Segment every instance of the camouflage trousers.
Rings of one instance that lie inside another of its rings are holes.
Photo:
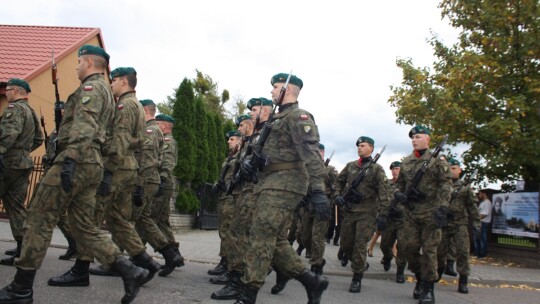
[[[33,168],[19,170],[11,169],[3,169],[3,171],[0,175],[0,199],[2,200],[4,208],[8,216],[13,237],[17,241],[21,241],[23,237],[23,226],[27,215],[27,211],[24,205],[27,195],[29,181],[29,177]]]
[[[298,208],[293,211],[293,215],[290,222],[287,239],[292,244],[296,239],[299,244],[301,244],[301,213],[300,209],[302,209],[303,208]],[[298,235],[300,232],[300,238]]]
[[[397,240],[397,250],[396,265],[399,267],[405,267],[406,263],[404,247],[403,232],[403,221],[396,220],[389,223],[387,227],[382,233],[381,238],[381,242],[380,246],[383,253],[384,257],[388,259],[393,257],[393,247]]]
[[[68,221],[68,217],[67,212],[60,215],[59,220],[57,224],[58,227],[66,239],[67,238],[71,238],[72,236],[71,232],[69,228]]]
[[[172,182],[166,185],[165,187],[163,196],[154,198],[151,210],[151,218],[155,223],[169,244],[179,245],[174,236],[174,233],[171,227],[169,219],[171,210],[170,203],[171,198],[174,191],[173,186]]]
[[[341,240],[340,247],[351,262],[351,268],[355,274],[362,274],[366,269],[367,245],[373,235],[375,223],[375,214],[345,211],[344,217],[341,229]]]
[[[255,207],[255,196],[252,189],[244,190],[234,198],[234,221],[231,222],[230,229],[230,242],[229,253],[227,256],[228,268],[229,272],[235,270],[241,272],[245,271],[245,265],[244,256],[247,244]]]
[[[446,258],[448,260],[455,261],[456,259],[457,254],[456,249],[456,245],[455,238],[453,237],[448,240],[448,248]],[[470,243],[469,246],[470,248]],[[444,231],[443,232],[444,234]],[[443,236],[444,238],[444,235]]]
[[[131,218],[131,222],[135,227],[137,233],[140,239],[146,241],[153,247],[154,251],[159,251],[170,244],[176,245],[176,243],[169,243],[168,240],[158,227],[155,221],[151,218],[152,204],[154,199],[154,195],[158,192],[159,184],[146,184],[144,188],[144,197],[142,206],[133,206],[133,210]]]
[[[221,198],[220,197],[219,208],[219,235],[221,240],[220,245],[220,249],[219,256],[224,257],[228,257],[229,255],[231,244],[231,227],[232,223],[237,219],[234,218],[235,212],[235,205],[234,200],[232,195],[227,195]]]
[[[61,188],[60,173],[63,163],[55,163],[44,175],[32,199],[25,224],[21,257],[15,260],[15,266],[25,270],[34,270],[40,267],[50,244],[54,226],[58,223],[59,216],[67,210],[69,226],[75,241],[91,255],[96,257],[105,267],[109,267],[122,254],[118,248],[106,234],[102,233],[95,223],[96,190],[102,178],[103,172],[99,164],[77,164],[72,180],[73,187],[71,193],[67,193]]]
[[[269,189],[261,191],[257,196],[255,209],[251,223],[251,228],[245,254],[245,273],[242,279],[243,283],[255,288],[259,288],[263,285],[270,265],[275,266],[279,272],[288,278],[297,277],[306,270],[305,266],[299,257],[286,239],[286,232],[289,227],[293,210],[302,198],[301,194],[286,191]]]
[[[407,209],[404,210],[404,224],[403,233],[405,241],[405,256],[409,265],[409,269],[414,273],[421,273],[421,279],[428,281],[433,281],[437,279],[437,249],[441,240],[441,229],[437,228],[434,222],[433,214],[433,210],[430,210],[413,214]]]
[[[307,211],[304,215],[302,221],[302,242],[306,248],[310,249],[309,251],[311,255],[310,262],[308,262],[312,265],[322,265],[325,249],[325,237],[328,230],[329,221],[327,220],[322,221],[316,219],[314,215]]]
[[[443,227],[442,232],[442,239],[438,247],[437,255],[438,263],[438,267],[446,267],[448,253],[451,246],[451,240],[454,240],[457,271],[461,276],[470,276],[470,264],[469,260],[470,246],[469,234],[467,225],[453,225],[449,226]]]

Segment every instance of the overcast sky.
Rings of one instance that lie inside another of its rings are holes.
[[[21,0],[2,2],[2,23],[13,25],[66,26],[75,27],[100,27],[107,51],[111,56],[110,67],[133,66],[138,72],[137,96],[141,99],[150,98],[157,102],[164,101],[181,82],[184,77],[195,78],[195,68],[208,75],[219,84],[219,90],[228,89],[232,97],[238,96],[246,100],[253,97],[270,97],[270,79],[275,73],[292,71],[305,82],[299,98],[301,107],[309,111],[315,116],[323,142],[327,148],[327,155],[336,150],[331,163],[340,170],[348,162],[357,158],[355,143],[358,136],[369,136],[375,139],[375,152],[387,144],[387,149],[379,162],[390,176],[389,163],[411,153],[412,148],[407,134],[411,126],[395,124],[395,110],[387,102],[391,94],[390,85],[400,85],[402,75],[395,63],[397,58],[411,58],[416,66],[431,66],[434,60],[432,48],[427,42],[433,32],[448,45],[455,43],[457,30],[450,26],[448,20],[442,19],[438,1],[429,0],[329,1],[255,1],[223,0],[161,1],[134,1]]]

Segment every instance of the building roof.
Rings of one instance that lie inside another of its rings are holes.
[[[0,82],[6,82],[11,78],[20,78],[29,81],[47,69],[50,69],[52,61],[52,50],[54,50],[54,57],[57,62],[78,48],[97,35],[100,41],[102,48],[104,46],[100,28],[40,26],[0,25],[0,36],[2,40],[0,44]]]

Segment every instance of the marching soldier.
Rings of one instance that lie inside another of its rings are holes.
[[[343,197],[347,188],[350,187],[355,177],[368,167],[373,160],[371,156],[374,148],[374,140],[366,136],[360,136],[356,142],[359,159],[349,162],[339,174],[336,180],[336,192],[335,203],[341,206],[347,206],[344,210],[344,218],[342,226],[341,247],[346,257],[351,260],[351,266],[354,274],[349,291],[353,293],[359,293],[361,290],[361,281],[364,273],[369,266],[366,260],[367,252],[367,244],[371,238],[376,221],[382,220],[377,215],[383,214],[389,202],[389,193],[387,187],[387,179],[383,169],[378,163],[371,164],[371,168],[365,172],[365,176],[359,185],[355,189],[351,189],[355,196],[347,198]]]
[[[279,107],[279,112],[271,119],[272,128],[261,152],[268,157],[268,163],[256,165],[264,167],[258,176],[258,183],[254,186],[255,206],[245,254],[245,273],[242,279],[242,292],[235,303],[255,303],[258,291],[264,283],[271,262],[288,278],[294,277],[304,285],[311,303],[320,303],[321,296],[328,285],[328,280],[308,270],[288,242],[284,228],[290,221],[294,208],[311,187],[311,203],[315,214],[321,221],[330,219],[329,201],[325,193],[324,179],[325,171],[318,149],[319,134],[312,115],[308,112],[299,108],[298,96],[303,85],[301,79],[293,75],[278,74],[271,78],[273,100]],[[256,172],[249,158],[241,163],[242,176],[253,176]],[[290,79],[288,86],[284,87],[286,80]]]
[[[417,282],[412,296],[422,304],[434,303],[434,283],[437,278],[437,248],[441,239],[441,229],[445,224],[452,187],[451,180],[451,173],[445,158],[431,159],[432,152],[428,151],[430,140],[430,131],[426,127],[419,125],[412,128],[409,133],[414,151],[403,160],[394,195],[395,199],[405,206],[412,203],[414,210],[404,207],[404,221],[403,234],[405,238],[405,253],[409,268],[415,274]],[[427,169],[415,190],[416,194],[411,198],[403,193],[410,187],[413,178],[422,165],[430,159]]]
[[[470,274],[470,264],[469,260],[470,246],[468,227],[470,223],[478,230],[480,225],[480,220],[476,197],[473,191],[469,186],[459,179],[462,170],[459,161],[452,158],[448,160],[452,174],[453,186],[453,191],[449,205],[448,224],[442,228],[442,239],[437,251],[438,263],[438,274],[440,279],[447,268],[446,259],[450,244],[449,240],[454,239],[456,253],[457,269],[459,276],[458,292],[468,294],[468,277]]]
[[[15,301],[33,301],[33,284],[36,272],[44,258],[60,213],[68,210],[69,224],[76,242],[108,268],[112,267],[121,273],[124,284],[125,293],[121,303],[131,303],[149,274],[147,270],[137,267],[124,257],[118,248],[109,237],[102,233],[95,223],[94,215],[96,190],[103,176],[101,150],[105,143],[106,129],[112,122],[114,111],[114,99],[109,85],[105,80],[103,75],[108,66],[109,56],[102,48],[90,45],[84,45],[79,49],[78,74],[82,84],[67,100],[58,135],[57,155],[52,166],[43,177],[32,199],[25,224],[21,257],[15,260],[17,271],[11,284],[0,291],[0,303],[11,303]],[[73,267],[84,270],[89,267],[80,262]]]
[[[28,103],[28,95],[31,91],[29,84],[21,79],[13,78],[8,81],[5,90],[8,103],[9,103],[0,120],[0,196],[8,216],[12,233],[17,245],[14,255],[4,259],[0,260],[0,265],[13,265],[15,259],[20,256],[23,237],[23,227],[27,213],[24,203],[26,199],[29,182],[29,178],[34,166],[33,161],[29,154],[43,144],[44,136],[39,126],[37,115]]]

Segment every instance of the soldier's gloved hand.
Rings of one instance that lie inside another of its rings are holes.
[[[136,186],[135,192],[133,193],[133,197],[132,197],[134,205],[139,207],[143,205],[144,192],[144,188],[141,186]]]
[[[444,206],[442,206],[435,210],[434,215],[434,220],[435,224],[438,228],[442,228],[443,227],[447,224],[447,220],[448,208]]]
[[[166,183],[166,179],[164,177],[160,177],[160,182],[159,186],[158,191],[154,196],[155,197],[159,197],[163,196],[164,192],[165,185]]]
[[[322,221],[331,219],[331,211],[329,205],[329,201],[326,194],[322,191],[320,190],[316,190],[311,192],[311,203],[313,207],[313,210],[317,219]]]
[[[376,219],[376,230],[380,232],[382,232],[386,229],[388,220],[387,221],[387,216],[383,214],[379,214]]]
[[[61,183],[62,189],[67,193],[71,192],[72,190],[72,181],[76,165],[76,163],[74,159],[68,157],[64,159],[64,162],[60,173]]]
[[[345,205],[346,203],[345,198],[344,200],[343,196],[335,196],[334,201],[339,207],[341,207]]]
[[[243,177],[244,176],[246,178],[252,176],[254,169],[251,163],[251,159],[249,158],[245,158],[242,162],[240,166],[240,169]]]
[[[394,193],[394,197],[397,201],[403,205],[407,205],[408,203],[408,198],[403,192],[399,192],[399,191]]]
[[[395,207],[390,207],[388,213],[388,218],[392,220],[399,220],[403,218],[403,213],[399,208]]]
[[[102,180],[99,186],[97,191],[97,195],[102,196],[103,196],[107,195],[110,191],[110,185],[111,187],[113,173],[109,170],[108,169],[104,169],[104,172]]]

